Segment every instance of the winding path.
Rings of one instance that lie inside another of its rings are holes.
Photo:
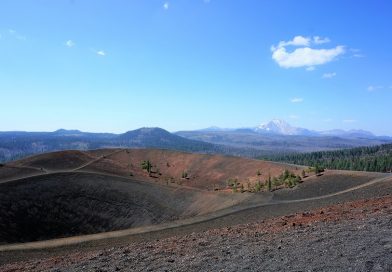
[[[297,203],[320,200],[330,198],[358,190],[379,183],[390,181],[392,181],[392,175],[387,175],[389,176],[374,179],[365,183],[337,192],[320,196],[293,200],[279,200],[281,201],[271,200],[268,202],[258,203],[254,203],[237,207],[233,207],[217,211],[209,214],[162,224],[121,230],[94,234],[77,236],[65,238],[33,242],[14,244],[0,245],[0,252],[8,251],[23,250],[41,249],[73,245],[85,242],[92,241],[130,236],[135,235],[178,228],[188,226],[221,218],[237,213],[256,208],[286,204]],[[86,166],[102,158],[97,159],[85,164],[83,167],[79,167],[70,171],[61,171],[64,172],[77,172]],[[130,178],[126,177],[100,173],[97,174],[131,180]],[[82,173],[90,173],[84,171]]]

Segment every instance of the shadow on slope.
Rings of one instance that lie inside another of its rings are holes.
[[[15,243],[50,239],[84,234],[88,234],[156,224],[207,213],[230,206],[243,199],[246,195],[222,194],[204,192],[182,188],[178,189],[167,186],[135,181],[96,174],[78,173],[57,173],[18,180],[0,184],[0,243]]]

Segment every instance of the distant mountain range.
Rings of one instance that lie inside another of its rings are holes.
[[[190,152],[251,157],[266,157],[292,153],[339,149],[382,144],[392,142],[392,137],[378,137],[369,132],[358,130],[345,131],[341,130],[335,130],[319,132],[294,127],[281,120],[272,120],[271,122],[252,128],[226,129],[215,127],[193,131],[183,131],[172,133],[160,128],[141,128],[121,134],[84,132],[77,130],[70,130],[60,129],[53,132],[22,132],[18,131],[0,132],[0,163],[29,155],[53,151],[72,149],[81,150],[116,147],[139,148],[152,148],[169,149]]]
[[[160,128],[141,128],[121,134],[103,133],[94,133],[84,132],[77,130],[70,130],[60,129],[53,132],[22,132],[18,131],[4,132],[0,132],[0,162],[3,162],[20,158],[29,155],[54,151],[74,149],[75,150],[83,150],[105,148],[120,148],[124,147],[131,148],[152,148],[169,149],[189,152],[234,155],[251,157],[256,156],[251,148],[239,148],[189,139],[177,135]]]
[[[274,119],[269,122],[255,127],[245,128],[230,129],[226,128],[220,128],[215,126],[203,129],[197,131],[218,132],[223,132],[221,131],[231,132],[235,131],[240,132],[254,132],[262,134],[290,135],[305,136],[333,136],[353,138],[368,138],[372,139],[378,137],[371,132],[363,130],[344,130],[338,129],[323,131],[317,131],[304,128],[291,126],[290,124],[283,120],[278,119]],[[386,136],[382,136],[382,138],[391,138]]]
[[[361,146],[377,145],[392,142],[392,137],[382,136],[376,136],[370,132],[362,130],[351,130],[347,131],[343,130],[316,131],[292,126],[283,120],[276,119],[256,127],[227,129],[227,128],[212,127],[205,129],[190,131],[180,131],[175,134],[190,139],[239,148],[251,148],[262,152],[268,156],[272,153],[277,154],[331,150],[350,148]]]

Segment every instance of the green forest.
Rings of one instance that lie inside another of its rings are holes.
[[[378,172],[392,172],[392,144],[384,144],[384,145],[361,147],[332,151],[325,151],[297,154],[292,154],[281,156],[271,157],[270,160],[308,166],[317,166],[328,169],[350,170]]]

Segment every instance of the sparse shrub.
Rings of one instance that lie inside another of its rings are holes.
[[[318,175],[323,172],[324,172],[324,168],[323,168],[318,165],[317,164],[314,168],[314,171],[316,175]]]
[[[286,169],[279,177],[274,177],[272,182],[275,187],[276,188],[282,185],[284,185],[287,187],[291,188],[295,186],[299,183],[301,182],[301,177],[294,174]]]
[[[231,188],[237,185],[238,180],[235,178],[236,179],[230,178],[226,181],[228,187],[232,187]]]
[[[275,189],[282,184],[277,177],[273,177],[272,180],[272,184],[275,188]],[[271,187],[270,192],[272,189]]]
[[[188,177],[188,173],[185,171],[183,171],[181,176],[183,179],[187,179]]]
[[[255,185],[254,190],[255,188],[255,192],[259,192],[261,189],[261,184],[259,180]]]
[[[256,172],[257,176],[261,176],[261,171],[259,170],[257,170],[257,174]]]
[[[237,192],[237,183],[236,181],[232,187],[233,192]]]

